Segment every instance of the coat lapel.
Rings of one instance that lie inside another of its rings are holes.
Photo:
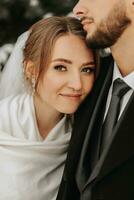
[[[122,115],[119,120],[112,136],[111,139],[107,145],[107,146],[101,156],[100,159],[97,164],[87,182],[84,187],[85,189],[96,177],[96,181],[98,181],[108,174],[114,169],[118,167],[134,155],[134,126],[134,122],[133,118],[134,114],[134,93],[133,93]]]
[[[89,149],[91,137],[92,134],[96,135],[92,132],[94,132],[94,127],[97,126],[97,129],[101,128],[102,120],[103,120],[103,116],[105,105],[106,100],[110,85],[111,85],[113,68],[113,64],[112,62],[111,66],[106,66],[109,68],[108,73],[104,81],[96,103],[94,106],[94,110],[92,114],[92,117],[89,124],[88,129],[86,132],[86,136],[85,136],[83,145],[82,149],[78,166],[76,178],[77,184],[79,188],[80,192],[81,191],[87,179],[90,174],[90,170],[86,170],[86,168],[89,168],[89,160],[90,156]],[[98,131],[99,133],[99,130],[95,131],[97,132]],[[86,173],[89,172],[88,174]],[[90,107],[90,104],[89,105]]]

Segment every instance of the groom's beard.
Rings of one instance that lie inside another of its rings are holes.
[[[92,35],[91,35],[87,33],[87,42],[88,46],[94,49],[98,48],[106,48],[111,46],[115,44],[122,34],[127,27],[128,27],[131,22],[131,21],[126,15],[126,9],[124,4],[121,4],[120,6],[119,1],[118,3],[112,10],[106,19],[105,19],[98,25],[96,29]]]

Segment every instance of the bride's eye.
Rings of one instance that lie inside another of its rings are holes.
[[[63,65],[57,65],[53,67],[55,68],[54,69],[61,72],[67,71],[67,68]]]
[[[87,74],[93,73],[95,70],[95,68],[93,67],[85,67],[80,71]]]

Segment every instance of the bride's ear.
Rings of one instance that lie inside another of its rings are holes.
[[[33,61],[29,60],[30,61],[25,61],[23,62],[24,66],[24,73],[26,77],[26,78],[31,80],[33,78],[37,79],[38,75],[39,72],[37,67],[35,65]]]

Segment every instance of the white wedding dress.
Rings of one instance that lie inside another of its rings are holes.
[[[59,186],[63,175],[64,165],[66,158],[68,146],[70,140],[71,134],[71,126],[69,123],[67,126],[67,118],[65,115],[60,121],[51,131],[48,135],[45,140],[42,139],[39,133],[36,121],[35,112],[33,102],[33,97],[26,93],[16,96],[11,96],[1,101],[0,102],[0,200],[55,200],[57,195]]]

